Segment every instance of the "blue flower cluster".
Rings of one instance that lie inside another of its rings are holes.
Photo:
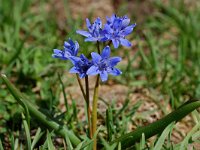
[[[82,53],[79,57],[77,56],[79,49],[79,45],[77,41],[73,42],[70,38],[68,41],[64,43],[64,50],[54,49],[54,54],[53,52],[52,57],[61,59],[62,60],[70,60],[74,66],[70,69],[69,73],[75,73],[79,74],[80,78],[84,78],[86,76],[91,76],[99,74],[102,81],[107,81],[108,77],[108,73],[114,76],[118,76],[122,73],[120,70],[115,67],[121,60],[121,58],[119,57],[110,57],[110,48],[111,47],[107,46],[102,50],[101,54],[94,52],[91,53],[92,60],[87,59]],[[82,35],[86,37],[85,41],[96,42],[104,42],[109,41],[113,43],[114,47],[114,48],[118,48],[120,44],[124,46],[130,47],[132,45],[131,44],[125,37],[131,33],[136,25],[136,24],[129,25],[130,21],[130,20],[127,16],[119,17],[115,15],[110,16],[112,17],[107,17],[106,20],[106,24],[104,24],[104,28],[102,28],[102,23],[100,18],[96,19],[92,25],[89,20],[90,19],[86,19],[86,23],[87,25],[88,31],[81,30],[77,30],[77,33]]]
[[[87,19],[86,18],[86,23],[88,30],[89,31],[79,30],[78,29],[77,33],[82,35],[86,37],[85,41],[90,41],[94,42],[99,41],[99,42],[112,41],[114,48],[118,48],[120,44],[124,46],[131,47],[131,44],[125,37],[131,33],[136,25],[136,24],[129,25],[130,21],[130,20],[127,16],[119,17],[113,14],[110,18],[108,16],[106,19],[106,24],[104,24],[104,28],[102,28],[102,22],[100,18],[97,18],[93,24],[91,25],[90,21]]]

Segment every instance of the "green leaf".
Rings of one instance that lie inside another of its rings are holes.
[[[47,141],[48,149],[51,150],[55,150],[55,148],[52,141],[51,136],[51,132],[50,134],[48,130],[47,133]]]
[[[32,142],[31,149],[33,149],[36,144],[42,136],[44,133],[45,132],[41,132],[41,128],[38,128],[38,129],[34,138]]]
[[[198,129],[200,128],[200,123],[199,123],[195,125],[192,129],[187,135],[182,142],[180,146],[180,149],[185,149],[187,146],[189,141],[192,136],[197,130]]]
[[[79,138],[71,131],[70,131],[65,127],[60,125],[44,114],[37,109],[39,108],[29,101],[28,98],[21,94],[12,84],[7,78],[5,75],[1,74],[1,77],[9,90],[18,103],[23,106],[25,105],[30,113],[30,115],[34,117],[40,122],[48,128],[48,129],[53,130],[58,134],[63,137],[65,138],[66,136],[69,137],[69,138],[74,145],[78,145],[81,142]]]
[[[172,127],[173,127],[174,123],[172,123],[168,125],[162,133],[157,142],[156,143],[155,147],[154,148],[154,149],[158,150],[162,150],[161,149],[164,143],[166,138],[170,132]]]
[[[144,149],[145,147],[145,136],[143,132],[142,135],[140,142],[140,149]]]
[[[110,143],[110,144],[117,143],[121,142],[122,146],[122,149],[124,149],[132,146],[137,142],[139,141],[142,135],[142,133],[144,133],[146,138],[147,139],[161,132],[171,123],[175,121],[176,122],[180,120],[194,110],[199,107],[200,107],[200,101],[198,100],[189,100],[189,101],[185,103],[176,110],[169,114],[163,118],[155,122],[143,127],[140,127],[134,131],[124,135]]]
[[[0,138],[0,150],[4,150],[4,149]]]
[[[26,122],[25,117],[23,113],[22,115],[23,123],[25,131],[26,136],[27,148],[29,150],[31,150],[31,139],[29,127],[27,121]]]

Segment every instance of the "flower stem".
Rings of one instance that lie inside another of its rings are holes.
[[[95,85],[93,99],[93,104],[92,119],[92,131],[93,137],[96,131],[97,125],[97,104],[98,98],[99,84],[99,75],[97,75],[96,83]],[[97,145],[96,140],[97,139],[94,139],[93,150],[96,150]]]
[[[90,107],[89,92],[89,85],[88,76],[85,77],[85,82],[86,96],[86,104],[87,110],[88,124],[90,138],[92,138],[92,134],[91,121],[91,112]]]
[[[97,42],[97,48],[99,55],[100,53],[100,44],[98,40]]]
[[[77,80],[79,84],[82,94],[86,102],[87,102],[86,98],[87,100],[86,95],[86,93],[85,95],[84,89],[79,76],[80,75],[76,74]]]

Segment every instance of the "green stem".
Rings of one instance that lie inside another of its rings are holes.
[[[101,51],[100,50],[100,44],[98,40],[97,43],[97,48],[99,55]]]
[[[98,99],[99,85],[99,75],[97,75],[96,84],[95,85],[93,99],[93,104],[92,119],[92,131],[93,137],[96,131],[97,125],[97,103]],[[96,150],[96,144],[97,146],[96,142],[96,139],[94,139],[93,150]]]
[[[77,80],[79,84],[79,86],[81,90],[83,96],[85,100],[86,102],[87,100],[86,95],[84,91],[84,89],[79,76],[80,75],[76,74]]]
[[[132,146],[141,139],[141,137],[143,133],[145,134],[145,138],[147,139],[163,131],[171,122],[178,121],[180,120],[191,112],[195,109],[199,107],[200,107],[200,100],[190,100],[181,106],[176,110],[173,112],[172,112],[163,118],[155,122],[143,127],[140,127],[134,131],[124,135],[117,139],[110,143],[112,144],[121,142],[122,149],[125,149]]]
[[[78,145],[81,142],[79,138],[71,131],[69,131],[66,127],[62,126],[55,122],[50,118],[46,116],[46,115],[39,111],[39,108],[32,103],[15,88],[12,84],[7,78],[5,75],[1,74],[1,77],[9,90],[18,103],[24,108],[24,104],[26,106],[29,111],[31,116],[37,119],[37,120],[48,128],[55,131],[56,133],[65,138],[66,138],[66,135],[74,145]]]
[[[91,119],[91,112],[90,107],[89,92],[89,85],[88,76],[85,77],[85,82],[86,96],[86,100],[87,110],[88,124],[90,138],[92,138],[92,134]]]

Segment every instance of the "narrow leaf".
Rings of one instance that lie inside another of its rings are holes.
[[[30,102],[27,97],[23,96],[22,95],[12,84],[7,78],[5,75],[1,74],[1,77],[9,90],[18,103],[23,106],[25,104],[31,115],[37,119],[40,122],[44,125],[51,130],[53,130],[58,134],[65,138],[67,135],[71,141],[74,145],[78,145],[80,143],[80,139],[71,131],[70,131],[65,127],[60,125],[44,114],[38,110],[37,106]]]
[[[144,133],[146,138],[147,139],[161,132],[171,123],[175,121],[176,122],[180,120],[194,110],[199,107],[200,107],[200,101],[198,100],[189,100],[189,101],[185,103],[176,110],[169,114],[163,118],[155,122],[143,127],[140,127],[134,131],[124,135],[110,143],[111,144],[121,142],[122,146],[122,149],[124,149],[132,146],[137,142],[139,141],[142,135],[142,133]]]

